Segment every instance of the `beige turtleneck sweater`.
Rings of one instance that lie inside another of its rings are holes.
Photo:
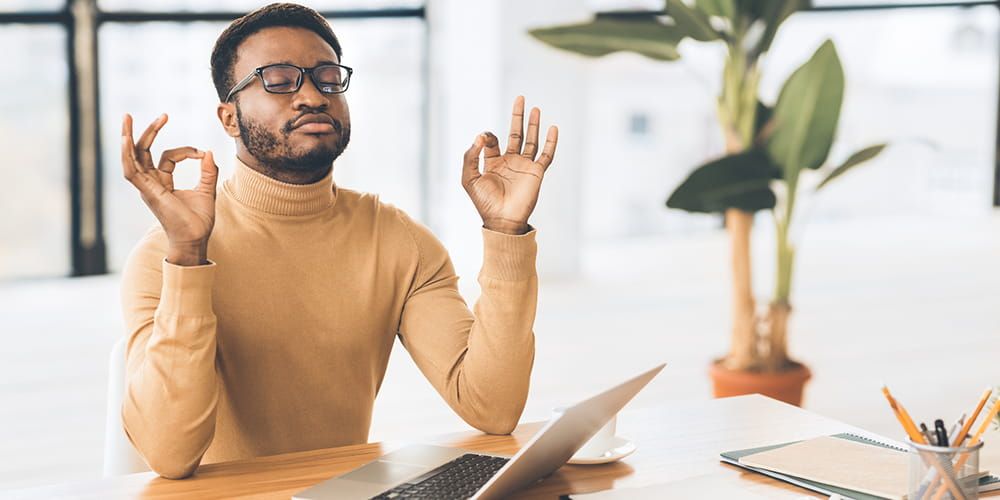
[[[199,464],[367,442],[374,400],[383,379],[392,346],[397,336],[431,384],[466,422],[488,433],[506,434],[514,428],[524,407],[534,353],[533,325],[537,295],[535,231],[518,237],[484,230],[484,261],[479,277],[482,293],[473,314],[457,291],[457,277],[444,246],[426,228],[376,196],[336,187],[331,174],[317,184],[288,185],[261,174],[237,161],[237,171],[219,187],[214,230],[209,242],[207,266],[182,267],[166,263],[167,239],[158,225],[145,235],[129,256],[122,279],[123,312],[127,329],[127,392],[121,413],[127,435],[151,468],[162,476],[177,479],[192,474]]]

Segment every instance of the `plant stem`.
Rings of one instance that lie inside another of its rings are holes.
[[[786,198],[782,212],[776,206],[773,212],[776,230],[776,287],[774,296],[769,307],[766,324],[768,329],[767,341],[768,345],[765,363],[766,370],[778,371],[788,363],[787,346],[787,324],[791,309],[790,301],[795,252],[795,248],[789,237],[796,199],[798,175],[785,179]]]
[[[751,277],[750,238],[754,214],[737,209],[727,209],[725,213],[726,229],[730,237],[731,249],[733,287],[732,304],[732,333],[730,351],[725,361],[726,368],[737,370],[746,370],[759,364],[759,354],[757,349],[758,339],[756,327],[756,316]]]
[[[791,227],[796,199],[798,174],[784,180],[786,191],[786,201],[783,214],[779,214],[777,210],[774,211],[776,227],[776,247],[777,265],[776,288],[773,302],[786,304],[790,303],[792,277],[795,253],[794,244],[790,241],[789,234]]]
[[[760,335],[752,284],[750,241],[754,213],[731,208],[725,211],[726,230],[730,238],[733,287],[732,294],[732,333],[730,351],[724,363],[727,368],[734,370],[748,370],[760,368],[763,362],[760,347]],[[740,28],[733,42],[729,43],[723,74],[723,86],[718,105],[719,122],[723,130],[727,154],[734,154],[752,147],[757,107],[757,94],[759,75],[755,59],[749,57],[742,49],[742,40],[745,29]]]

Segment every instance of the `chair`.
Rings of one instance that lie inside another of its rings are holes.
[[[104,448],[104,477],[149,471],[149,467],[136,451],[125,433],[121,418],[121,411],[126,389],[126,373],[125,354],[128,338],[124,337],[116,343],[111,352],[109,367],[106,418]]]

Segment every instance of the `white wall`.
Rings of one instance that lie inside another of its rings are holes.
[[[538,229],[539,255],[538,270],[545,277],[572,277],[578,273],[580,257],[581,182],[585,163],[584,142],[587,113],[585,66],[579,58],[567,56],[536,41],[527,34],[527,29],[587,18],[590,13],[581,2],[561,0],[547,2],[483,0],[472,1],[441,0],[428,2],[431,64],[430,136],[431,194],[431,225],[450,250],[460,275],[473,277],[481,263],[480,219],[460,184],[461,156],[479,132],[490,130],[505,141],[509,127],[511,106],[516,95],[525,95],[527,109],[537,105],[541,110],[541,136],[551,123],[560,126],[560,139],[555,159],[544,180],[538,206],[530,221]]]

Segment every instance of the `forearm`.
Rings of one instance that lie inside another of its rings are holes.
[[[452,378],[456,397],[468,421],[486,432],[504,434],[513,429],[523,409],[527,395],[534,356],[534,341],[533,326],[536,312],[538,287],[535,266],[536,247],[533,233],[520,236],[501,235],[484,230],[484,265],[479,277],[482,292],[474,308],[474,320],[469,334],[467,350],[457,371],[458,376]]]
[[[215,367],[216,347],[216,318],[211,307],[211,283],[214,270],[209,266],[188,269],[165,263],[161,297],[151,323],[135,332],[128,354],[128,387],[122,410],[123,421],[127,434],[152,469],[164,477],[173,478],[185,477],[194,472],[213,438],[218,390],[218,381]]]
[[[455,400],[463,417],[474,427],[492,434],[506,434],[512,431],[518,422],[526,401],[535,352],[532,326],[534,317],[536,287],[533,279],[532,286],[515,287],[505,284],[500,286],[508,289],[502,296],[519,289],[528,300],[510,303],[510,309],[501,306],[495,297],[488,297],[485,284],[483,295],[474,309],[476,319],[470,333],[467,351],[452,379]]]

